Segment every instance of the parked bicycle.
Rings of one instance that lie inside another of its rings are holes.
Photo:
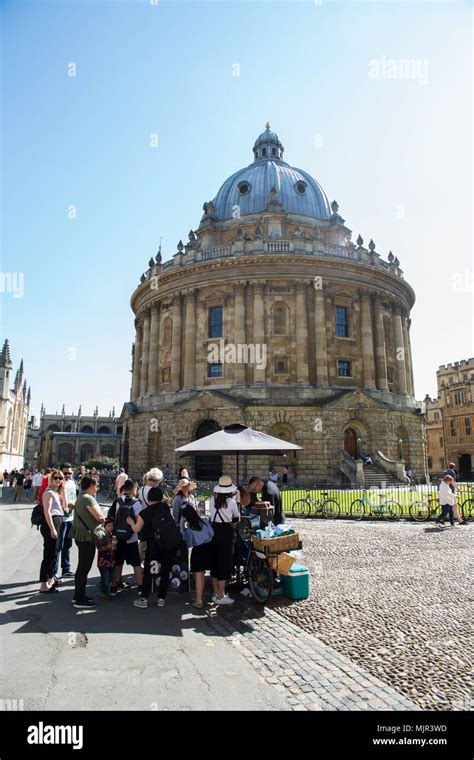
[[[236,539],[234,561],[235,565],[233,579],[239,586],[247,586],[256,602],[263,605],[269,600],[272,594],[274,582],[274,575],[266,554],[253,548],[251,538],[255,531],[249,519],[242,517],[241,521],[235,525]]]
[[[428,521],[431,518],[440,510],[439,501],[438,497],[433,493],[429,493],[425,499],[419,499],[413,502],[409,506],[409,514],[412,519],[418,522]]]
[[[316,514],[322,513],[325,518],[332,519],[338,518],[340,514],[340,505],[335,499],[329,498],[327,492],[321,492],[321,498],[316,498],[312,496],[311,489],[307,489],[305,498],[296,500],[292,506],[292,512],[294,517],[305,517],[310,515],[311,513]]]
[[[350,516],[356,520],[361,520],[365,517],[380,516],[383,520],[394,521],[399,520],[402,515],[402,508],[399,503],[391,499],[387,499],[385,495],[379,495],[379,504],[373,503],[366,492],[361,498],[356,499],[351,503],[350,510]]]

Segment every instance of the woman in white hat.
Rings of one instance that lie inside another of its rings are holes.
[[[234,564],[234,532],[231,524],[241,519],[235,496],[237,489],[229,476],[222,476],[214,490],[214,494],[210,501],[210,520],[215,533],[211,543],[212,551],[212,561],[211,576],[214,594],[211,600],[217,604],[233,604],[234,600],[225,593],[226,581],[231,577]]]
[[[189,478],[185,477],[180,479],[176,488],[175,489],[175,496],[172,502],[172,511],[175,522],[179,524],[181,517],[180,509],[186,503],[191,504],[195,509],[197,507],[194,495],[192,492],[197,488],[196,482],[192,481]]]

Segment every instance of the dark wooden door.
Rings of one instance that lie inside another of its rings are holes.
[[[350,428],[345,431],[344,436],[344,449],[355,459],[357,455],[357,435],[354,429]]]

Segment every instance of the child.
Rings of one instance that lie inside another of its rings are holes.
[[[439,500],[442,511],[440,516],[433,521],[437,525],[448,516],[452,527],[454,527],[454,522],[453,507],[455,504],[455,496],[453,491],[451,490],[450,485],[453,481],[451,476],[448,475],[443,477],[439,488]]]
[[[110,588],[115,572],[115,557],[116,543],[114,535],[113,537],[114,518],[106,518],[105,525],[106,536],[104,545],[98,549],[98,567],[101,578],[100,586],[101,592],[100,597],[104,599],[111,599]]]

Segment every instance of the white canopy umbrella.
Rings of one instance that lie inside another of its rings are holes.
[[[240,424],[232,424],[218,431],[176,449],[182,456],[191,454],[200,455],[210,455],[236,453],[237,481],[239,477],[239,452],[250,452],[256,454],[263,454],[267,453],[280,454],[287,451],[302,450],[301,446],[286,441],[252,429]]]

